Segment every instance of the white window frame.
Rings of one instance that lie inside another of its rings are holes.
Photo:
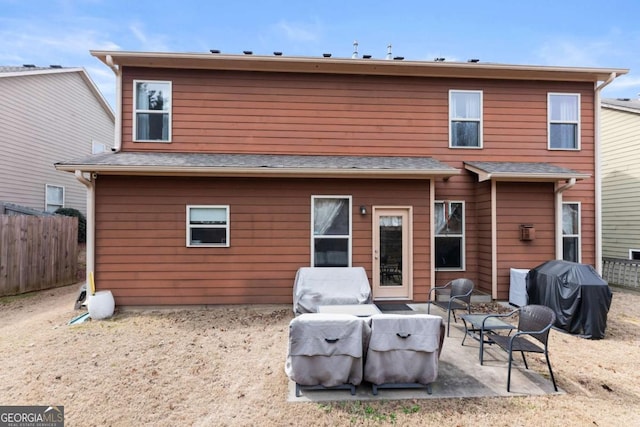
[[[172,143],[172,120],[173,98],[173,94],[172,81],[154,80],[133,80],[133,96],[132,105],[133,114],[132,118],[133,122],[132,130],[133,130],[132,140],[135,142]],[[137,83],[144,83],[167,84],[169,85],[169,97],[170,105],[168,110],[149,110],[137,109]],[[168,114],[168,134],[166,140],[162,139],[154,140],[156,139],[137,139],[137,113],[148,114]]]
[[[634,253],[635,254],[639,254],[640,256],[640,249],[629,249],[629,255],[628,259],[631,260],[639,260],[640,258],[633,258]]]
[[[562,215],[563,220],[562,229],[562,234],[563,260],[564,258],[564,242],[565,238],[577,238],[578,257],[577,262],[581,262],[582,251],[581,250],[581,202],[570,201],[568,202],[563,202],[562,205],[563,212]],[[564,229],[564,205],[577,205],[577,228],[578,234],[565,234]]]
[[[315,268],[315,239],[331,239],[342,238],[347,240],[347,258],[348,267],[352,267],[352,241],[353,229],[352,218],[353,214],[352,203],[352,195],[311,195],[311,212],[310,235],[310,243],[311,251],[310,266]],[[347,200],[349,212],[349,235],[344,235],[315,236],[314,232],[315,216],[315,201],[319,199],[343,199]]]
[[[49,184],[45,184],[45,211],[53,213],[59,208],[64,208],[65,204],[65,188],[64,186]],[[49,199],[49,188],[55,188],[62,189],[62,204],[56,203],[52,203]],[[56,206],[56,209],[52,210],[48,210],[50,205],[52,206]]]
[[[449,119],[448,124],[449,144],[449,148],[460,149],[483,149],[483,90],[465,90],[449,89]],[[458,93],[470,93],[479,95],[479,118],[460,118],[454,116],[453,105],[453,96]],[[452,124],[454,121],[459,122],[467,121],[470,122],[478,122],[478,146],[458,146],[453,144]]]
[[[92,154],[100,154],[106,152],[107,150],[106,144],[93,140],[92,141]]]
[[[436,229],[436,218],[435,214],[436,210],[435,208],[437,204],[443,204],[445,203],[449,205],[449,211],[451,211],[451,204],[461,204],[462,208],[462,221],[461,234],[438,234],[434,232],[434,252],[436,246],[438,237],[459,237],[461,240],[461,267],[436,267],[437,261],[434,264],[435,271],[466,271],[466,205],[464,200],[434,200],[434,214],[433,223],[434,231],[438,231]]]
[[[580,151],[581,147],[581,95],[578,93],[569,93],[551,92],[547,94],[547,128],[548,150],[569,151]],[[577,120],[552,120],[551,113],[551,104],[553,96],[573,96],[577,98]],[[552,147],[551,134],[551,128],[553,124],[576,124],[576,139],[574,148]]]
[[[230,205],[186,205],[186,247],[230,247]],[[226,209],[226,225],[210,224],[202,224],[192,225],[190,222],[190,211],[195,208],[216,209]],[[191,239],[191,228],[214,228],[225,229],[226,235],[226,243],[193,243]]]

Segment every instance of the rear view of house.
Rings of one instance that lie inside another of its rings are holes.
[[[82,213],[86,211],[86,188],[71,175],[55,171],[54,162],[109,149],[113,144],[115,118],[113,112],[84,69],[54,66],[42,67],[27,65],[18,67],[0,67],[0,91],[4,100],[0,104],[0,131],[2,135],[0,141],[0,201],[38,210],[52,212],[62,207],[79,209]]]
[[[118,90],[115,152],[58,163],[57,169],[75,173],[90,189],[89,224],[88,269],[95,269],[97,289],[110,289],[119,305],[176,304],[291,303],[294,276],[299,267],[362,266],[368,272],[374,300],[425,301],[430,287],[465,276],[494,298],[507,299],[510,268],[531,268],[549,259],[564,258],[594,265],[599,264],[598,167],[597,107],[601,88],[626,70],[390,60],[211,54],[153,53],[92,51],[117,75]]]

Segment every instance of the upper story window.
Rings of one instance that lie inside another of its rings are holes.
[[[171,142],[171,110],[172,84],[168,81],[140,81],[136,80],[134,83],[134,123],[133,127],[134,137],[134,141],[150,141]]]
[[[482,148],[482,91],[456,90],[449,91],[450,148]]]
[[[576,150],[580,149],[580,94],[558,93],[548,93],[548,148],[551,150]]]
[[[106,145],[103,143],[98,142],[96,141],[92,141],[92,154],[98,154],[106,152]]]
[[[58,186],[46,184],[45,207],[46,212],[55,212],[59,208],[64,208],[64,195],[65,191],[63,186]]]
[[[351,267],[351,196],[312,196],[312,267]]]

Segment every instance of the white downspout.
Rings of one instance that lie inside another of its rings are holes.
[[[106,61],[107,65],[111,68],[114,73],[116,77],[116,105],[114,141],[114,145],[113,152],[118,152],[121,150],[122,136],[122,128],[121,123],[122,119],[121,115],[122,107],[122,96],[121,92],[122,88],[122,77],[120,68],[115,65],[111,56],[112,55],[106,55]]]
[[[87,189],[87,207],[86,230],[86,281],[88,287],[89,285],[90,277],[90,273],[94,272],[95,268],[95,187],[94,182],[86,178],[80,170],[75,170],[75,176]],[[91,293],[87,287],[86,297],[88,303]]]
[[[594,146],[595,180],[595,263],[595,268],[598,274],[602,275],[602,192],[601,159],[600,127],[601,90],[613,81],[617,76],[616,72],[612,72],[606,81],[595,87],[594,106]]]
[[[556,259],[561,260],[563,259],[563,228],[562,230],[563,220],[562,216],[563,212],[563,200],[562,193],[567,190],[573,187],[576,182],[576,178],[572,178],[567,181],[565,185],[556,188],[555,193],[555,205],[556,219],[555,223],[556,227]]]

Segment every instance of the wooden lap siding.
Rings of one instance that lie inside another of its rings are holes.
[[[361,216],[358,209],[360,205],[378,205],[413,206],[414,245],[414,295],[425,301],[430,280],[429,249],[429,181],[353,180],[310,179],[299,180],[271,179],[154,177],[117,177],[101,175],[97,180],[96,233],[96,287],[113,291],[118,305],[292,303],[292,288],[296,271],[300,267],[310,265],[310,225],[311,195],[352,195],[353,209],[353,266],[364,266],[371,280],[371,213]],[[221,204],[230,206],[230,248],[189,248],[185,247],[186,225],[186,205]]]

